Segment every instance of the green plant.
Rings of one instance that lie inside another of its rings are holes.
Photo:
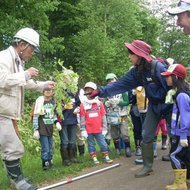
[[[73,71],[72,68],[68,69],[63,66],[63,61],[58,60],[55,64],[59,64],[57,65],[61,66],[61,72],[57,70],[56,69],[53,73],[55,83],[56,81],[55,92],[54,96],[56,103],[56,110],[58,114],[61,118],[63,118],[62,111],[63,107],[63,103],[65,105],[71,103],[71,99],[69,96],[70,93],[75,94],[78,90],[78,78],[79,78],[78,74]]]

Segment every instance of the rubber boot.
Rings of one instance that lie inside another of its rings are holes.
[[[130,141],[126,141],[128,142],[125,142],[125,153],[126,157],[131,157],[132,156],[131,151]]]
[[[154,157],[155,159],[158,155],[157,150],[157,142],[153,142],[153,151]]]
[[[174,184],[171,185],[167,185],[165,188],[165,190],[187,190],[186,177],[187,170],[185,169],[177,169],[175,170],[174,171]]]
[[[108,164],[112,164],[113,162],[114,161],[110,159],[108,153],[108,151],[104,152],[102,152],[103,161],[107,163]]]
[[[7,173],[8,176],[12,186],[14,186],[12,187],[18,190],[35,190],[38,188],[34,186],[28,182],[26,180],[23,176],[20,165],[20,161],[18,158],[17,160],[9,161],[4,160],[4,165],[6,169]]]
[[[135,175],[136,178],[144,177],[145,176],[150,175],[150,174],[153,170],[152,171],[153,159],[153,144],[152,142],[147,144],[143,143],[142,144],[142,153],[143,163],[144,165],[142,169],[137,173]]]
[[[73,146],[69,146],[68,152],[69,154],[69,158],[70,162],[75,163],[81,163],[78,159],[77,161],[77,157],[76,148]]]
[[[135,154],[137,156],[141,156],[142,155],[141,146],[141,141],[139,140],[135,140],[135,145],[136,149]]]
[[[121,140],[117,139],[112,140],[114,141],[114,145],[116,153],[116,156],[119,156],[120,154],[120,141]]]
[[[71,164],[70,160],[69,159],[68,149],[66,148],[61,148],[60,151],[61,156],[62,160],[62,164],[66,166],[70,166]]]
[[[186,179],[186,182],[187,186],[190,186],[190,179]]]
[[[96,153],[97,152],[90,152],[90,155],[95,165],[96,163],[96,165],[101,163],[99,161],[97,158]]]
[[[79,156],[84,156],[85,152],[85,144],[81,145],[78,145]]]
[[[167,143],[167,135],[162,135],[162,145],[161,149],[164,150],[168,149],[167,148],[166,141]]]
[[[105,139],[106,142],[109,147],[110,144],[110,139]]]

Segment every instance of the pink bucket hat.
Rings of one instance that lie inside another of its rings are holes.
[[[187,74],[186,68],[181,64],[172,64],[172,66],[171,64],[166,72],[162,72],[161,74],[162,76],[166,76],[175,75],[180,78],[185,79]]]
[[[153,60],[153,59],[150,54],[151,52],[151,46],[144,42],[144,41],[139,40],[135,40],[131,43],[125,43],[125,47],[129,49],[135,54],[140,57],[146,58],[145,59],[149,62]]]

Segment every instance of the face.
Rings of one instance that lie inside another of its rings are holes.
[[[173,86],[173,81],[171,75],[170,76],[166,76],[166,81],[168,86]]]
[[[111,79],[108,79],[107,81],[108,83],[113,82],[117,81],[116,80],[115,78]]]
[[[27,61],[31,58],[34,53],[35,49],[35,47],[31,45],[24,42],[20,42],[17,48],[16,49],[17,52],[22,60],[26,62]]]
[[[86,95],[87,99],[91,99],[89,97],[94,90],[94,89],[88,87],[84,89],[84,94]]]
[[[52,89],[48,89],[50,90],[45,90],[43,93],[44,97],[48,97],[46,98],[51,97],[52,97],[54,92]]]
[[[190,16],[186,13],[188,12],[184,12],[177,15],[178,18],[177,19],[177,26],[181,27],[183,30],[183,31],[186,35],[190,35]]]
[[[140,64],[140,60],[141,58],[135,54],[129,54],[129,58],[131,62],[135,65],[139,65]]]

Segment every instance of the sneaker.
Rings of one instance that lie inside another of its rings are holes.
[[[125,151],[126,157],[131,157],[132,156],[131,152],[131,148],[130,147],[126,147]]]
[[[115,150],[116,156],[120,156],[121,152],[120,154],[120,149],[117,149]]]
[[[161,148],[162,150],[166,150],[167,148],[167,147],[166,143],[163,143]]]
[[[112,164],[113,162],[114,161],[110,159],[108,155],[104,157],[103,156],[103,161],[107,163],[108,164]]]
[[[98,160],[96,156],[94,156],[93,159],[94,164],[100,164],[100,162]]]
[[[50,164],[49,161],[43,161],[43,170],[46,170],[50,168]]]
[[[155,159],[158,155],[157,151],[155,149],[154,151],[153,155],[154,153],[154,157]]]
[[[141,147],[137,147],[136,150],[135,155],[137,156],[141,156],[142,154]]]
[[[139,165],[143,164],[143,160],[141,156],[140,158],[135,159],[135,164]]]

